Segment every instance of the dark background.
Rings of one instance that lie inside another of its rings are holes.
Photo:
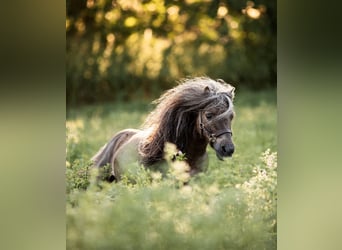
[[[67,105],[85,104],[112,101],[129,101],[135,99],[146,99],[155,98],[163,91],[173,86],[180,78],[206,75],[212,78],[221,78],[239,88],[259,89],[276,87],[276,11],[276,1],[271,0],[249,1],[232,0],[228,1],[189,0],[183,1],[166,1],[162,0],[140,1],[105,0],[101,1],[91,0],[66,0],[66,91]]]

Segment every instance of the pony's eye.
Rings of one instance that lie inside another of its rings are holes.
[[[212,113],[208,113],[204,115],[207,116],[205,117],[209,120],[213,118],[213,114]]]

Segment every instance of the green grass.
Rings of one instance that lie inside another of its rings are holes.
[[[277,135],[276,90],[258,92],[241,91],[236,94],[235,105],[236,117],[233,123],[234,140],[236,151],[233,157],[222,162],[216,159],[214,151],[209,148],[209,167],[207,171],[198,175],[190,180],[189,185],[183,186],[174,170],[176,164],[169,163],[170,171],[167,177],[163,179],[156,173],[141,168],[134,184],[125,177],[121,183],[103,184],[101,188],[96,184],[94,175],[88,172],[89,158],[118,131],[125,128],[138,128],[153,106],[147,103],[110,104],[84,107],[67,111],[67,165],[66,169],[67,195],[67,249],[276,249],[276,165]]]

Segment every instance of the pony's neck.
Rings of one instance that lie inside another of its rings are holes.
[[[186,156],[188,160],[187,160],[189,164],[192,168],[196,168],[196,164],[199,158],[203,156],[206,152],[206,148],[208,144],[208,142],[196,131],[195,132],[194,130],[193,137],[190,141],[186,146],[184,150],[185,156]]]

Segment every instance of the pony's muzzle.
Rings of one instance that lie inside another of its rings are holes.
[[[229,157],[233,155],[231,154],[233,154],[235,149],[233,144],[226,144],[221,146],[222,155],[225,156]]]
[[[214,144],[212,145],[216,152],[216,157],[217,155],[218,159],[223,160],[224,157],[231,157],[233,154],[235,150],[234,144],[230,143],[224,143]]]

